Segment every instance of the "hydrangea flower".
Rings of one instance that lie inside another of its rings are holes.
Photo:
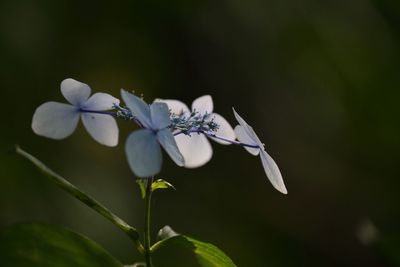
[[[121,89],[121,95],[125,103],[135,118],[144,128],[137,130],[130,134],[126,142],[125,149],[129,165],[134,173],[139,177],[150,177],[160,172],[162,164],[161,145],[175,163],[179,166],[184,166],[184,159],[178,148],[173,135],[169,127],[171,124],[168,107],[165,103],[156,102],[149,105],[136,96]]]
[[[178,115],[186,115],[188,118],[192,112],[196,112],[200,114],[210,114],[207,119],[212,120],[220,127],[213,133],[224,138],[235,140],[235,135],[234,130],[224,117],[216,113],[213,113],[213,101],[211,95],[204,95],[194,100],[192,104],[191,111],[186,104],[178,100],[168,99],[161,99],[155,100],[167,104],[171,112]],[[184,134],[180,134],[175,136],[176,143],[185,160],[185,167],[190,168],[194,168],[202,166],[208,162],[212,157],[213,152],[212,147],[206,136],[202,133],[191,133],[190,135]],[[224,141],[223,140],[210,137],[215,141],[221,144],[228,145],[232,143]]]
[[[70,78],[61,81],[61,91],[63,95],[70,104],[66,104],[57,102],[47,102],[38,107],[34,114],[32,122],[32,129],[38,135],[54,139],[63,139],[71,135],[75,130],[81,117],[84,126],[91,136],[98,142],[107,146],[116,146],[118,143],[118,134],[119,132],[117,124],[113,116],[104,111],[112,109],[114,104],[119,104],[119,100],[108,94],[104,93],[97,93],[90,97],[91,91],[90,87],[86,84],[80,82]]]
[[[233,109],[234,114],[236,118],[240,125],[237,125],[234,130],[237,137],[240,142],[250,145],[251,146],[244,146],[245,149],[251,154],[255,156],[260,155],[263,167],[266,174],[273,186],[279,191],[284,194],[287,194],[287,190],[283,181],[282,176],[278,167],[274,160],[268,154],[265,150],[264,145],[260,140],[251,126],[247,124],[241,116]]]

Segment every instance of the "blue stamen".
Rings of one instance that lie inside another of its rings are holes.
[[[170,114],[171,122],[170,128],[174,136],[178,135],[183,134],[190,136],[194,133],[200,134],[204,134],[209,137],[211,137],[227,142],[231,144],[238,145],[244,147],[258,148],[261,149],[258,145],[253,145],[244,143],[234,140],[230,140],[220,136],[216,135],[215,132],[219,129],[219,125],[214,121],[214,117],[210,119],[211,114],[207,112],[203,115],[194,110],[189,116],[182,114],[178,115],[173,113]],[[137,119],[135,116],[133,116],[129,109],[120,106],[114,103],[113,109],[116,111],[96,111],[81,109],[78,111],[85,113],[91,113],[109,115],[118,118],[137,123],[140,127],[144,127]]]

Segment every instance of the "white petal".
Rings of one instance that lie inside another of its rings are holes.
[[[159,102],[155,102],[150,105],[150,108],[152,125],[155,130],[163,129],[167,127],[171,124],[171,121],[169,115],[169,110],[167,104]]]
[[[171,132],[168,128],[167,128],[157,132],[157,136],[158,140],[162,146],[166,151],[173,161],[179,166],[184,166],[184,159],[181,153],[178,148],[175,140],[174,137]]]
[[[206,112],[210,115],[213,111],[213,101],[211,96],[209,95],[204,95],[194,100],[192,104],[192,111],[194,111],[194,110],[200,113],[201,114],[205,114]]]
[[[97,93],[93,95],[80,107],[83,109],[93,111],[100,111],[113,109],[114,105],[114,104],[119,105],[120,101],[120,100],[116,98],[109,94],[103,93]]]
[[[33,115],[32,126],[33,131],[38,135],[54,139],[63,139],[67,137],[73,133],[76,128],[79,121],[79,112],[77,108],[71,105],[55,102],[47,102],[38,107]]]
[[[118,144],[118,140],[119,130],[116,122],[114,118],[110,115],[83,112],[81,116],[82,117],[82,121],[86,129],[89,133],[95,140],[101,144],[112,147],[116,146]]]
[[[82,104],[87,100],[90,95],[91,91],[90,87],[86,84],[80,82],[70,78],[63,80],[61,84],[61,91],[64,97],[72,104],[76,106],[80,106]]]
[[[234,115],[236,119],[239,123],[241,126],[245,126],[248,125],[247,122],[245,122],[243,118],[238,114],[234,108],[232,108]]]
[[[167,104],[170,111],[175,114],[178,115],[185,114],[189,114],[190,112],[190,111],[187,105],[184,103],[178,100],[168,99],[156,99],[155,102],[162,102]]]
[[[225,138],[225,139],[234,140],[236,139],[235,133],[232,127],[226,119],[220,115],[216,113],[213,113],[211,117],[214,118],[215,124],[216,122],[219,126],[218,130],[214,133],[218,136]],[[216,138],[209,137],[219,143],[224,145],[228,145],[232,143],[230,143]]]
[[[260,156],[266,174],[273,186],[279,191],[284,194],[287,194],[287,190],[283,181],[283,179],[279,169],[274,160],[270,157],[266,151],[262,150],[261,151]]]
[[[260,140],[255,132],[251,126],[247,124],[247,122],[234,110],[236,109],[233,109],[234,115],[237,120],[239,123],[243,128],[247,135],[249,137],[261,147],[263,147],[263,144]]]
[[[195,168],[200,167],[204,165],[212,158],[213,152],[210,142],[207,139],[203,134],[198,134],[194,133],[190,136],[186,136],[188,135],[181,134],[175,137],[176,142],[180,151],[184,158],[185,162],[185,168]]]
[[[258,145],[247,133],[244,129],[244,127],[240,125],[237,125],[234,130],[235,133],[238,140],[243,143],[251,145]],[[255,148],[244,146],[245,149],[251,154],[256,156],[257,155],[260,153],[260,148]]]
[[[140,98],[126,91],[121,89],[121,94],[122,98],[129,109],[132,113],[132,115],[136,117],[143,125],[146,128],[151,128],[151,124],[150,109],[149,105],[146,103]]]
[[[160,172],[162,163],[162,158],[161,149],[156,136],[151,130],[145,129],[140,129],[130,134],[126,142],[125,149],[129,165],[134,174],[139,177],[150,177],[155,175]]]

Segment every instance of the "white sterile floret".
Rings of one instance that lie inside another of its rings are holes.
[[[32,128],[35,133],[41,136],[54,139],[63,139],[71,135],[77,127],[79,120],[81,117],[85,128],[96,141],[107,146],[116,146],[118,143],[118,136],[119,132],[117,124],[114,118],[111,115],[100,112],[112,109],[114,104],[118,105],[120,101],[116,98],[108,94],[102,93],[97,93],[89,98],[91,91],[89,86],[73,79],[69,78],[62,81],[61,86],[61,92],[70,104],[66,104],[55,102],[47,102],[38,107],[34,114],[32,122]]]
[[[191,111],[186,104],[178,100],[166,99],[159,99],[155,101],[166,103],[171,112],[177,115],[183,114],[189,116],[193,111],[203,115],[206,114],[210,114],[209,120],[213,120],[219,127],[214,133],[219,136],[228,139],[235,140],[235,135],[234,130],[224,117],[216,113],[213,113],[213,101],[211,95],[205,95],[194,100],[192,104]],[[212,157],[213,151],[210,143],[205,135],[201,133],[193,133],[189,135],[182,134],[175,136],[176,143],[185,160],[185,168],[195,168],[205,165]],[[228,145],[231,143],[218,139],[210,137],[215,141],[221,144]]]
[[[235,128],[235,132],[238,140],[242,143],[258,147],[254,147],[244,146],[244,147],[249,153],[256,156],[260,155],[263,167],[266,174],[273,186],[279,191],[284,194],[287,194],[287,190],[284,183],[282,176],[278,167],[274,160],[269,155],[265,150],[264,145],[260,140],[256,134],[251,126],[247,124],[241,116],[233,109],[235,117],[239,123]]]
[[[155,175],[160,172],[162,164],[161,145],[175,163],[179,166],[184,166],[184,159],[179,150],[170,129],[168,128],[171,123],[168,107],[165,103],[154,103],[149,105],[136,96],[121,89],[121,95],[125,103],[133,115],[140,123],[144,128],[137,130],[130,134],[126,142],[125,149],[128,161],[133,173],[139,177],[150,177]]]

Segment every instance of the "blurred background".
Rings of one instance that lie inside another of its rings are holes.
[[[200,1],[119,1],[103,3],[99,1],[1,0],[0,5],[0,93],[3,109],[0,145],[0,228],[18,222],[38,221],[64,225],[93,239],[126,264],[140,259],[127,237],[108,222],[46,180],[30,163],[10,152],[16,142],[132,224],[143,230],[143,204],[133,176],[124,157],[123,143],[133,128],[131,124],[120,122],[120,146],[110,149],[94,142],[81,126],[65,141],[55,141],[34,135],[30,127],[33,111],[42,103],[50,100],[65,102],[59,90],[61,80],[70,77],[89,84],[94,92],[106,92],[118,97],[120,88],[136,91],[150,101],[155,97],[180,99],[190,105],[193,99],[205,94],[213,95],[215,110],[235,125],[232,106],[253,126],[282,171],[289,193],[287,197],[274,190],[264,174],[260,160],[238,147],[214,144],[214,158],[205,167],[193,170],[178,168],[168,158],[159,177],[173,183],[178,190],[160,192],[155,195],[153,214],[153,233],[168,223],[177,231],[214,244],[227,253],[238,266],[400,266],[399,200],[400,118],[400,78],[398,65],[400,58],[400,2],[387,0],[319,1],[262,0]]]

